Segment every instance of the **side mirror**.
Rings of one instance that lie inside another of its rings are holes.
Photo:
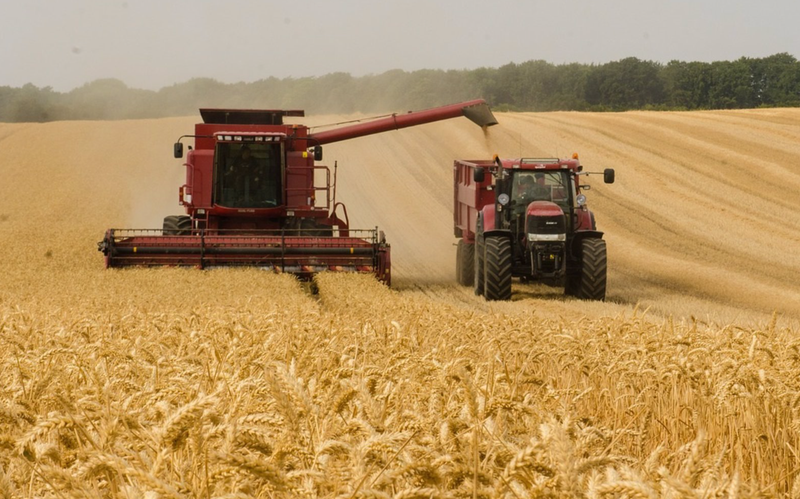
[[[485,180],[485,170],[482,168],[475,168],[473,171],[473,178],[474,182],[479,183],[483,183]]]
[[[322,161],[323,157],[323,151],[322,146],[318,145],[317,145],[315,146],[314,147],[314,160],[317,161]]]
[[[605,169],[604,172],[604,181],[606,184],[610,184],[614,183],[615,179],[615,170],[613,169]]]
[[[174,156],[176,159],[184,157],[183,156],[183,144],[180,142],[176,142],[174,145]]]

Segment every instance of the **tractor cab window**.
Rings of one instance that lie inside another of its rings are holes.
[[[512,186],[511,199],[515,201],[517,206],[525,206],[534,201],[548,201],[556,203],[565,210],[570,208],[569,183],[567,172],[562,170],[538,171],[523,170],[516,172]]]
[[[282,204],[282,191],[281,187],[283,155],[282,144],[278,142],[270,143],[249,142],[245,143],[233,143],[219,142],[216,149],[215,162],[216,182],[215,201],[218,205],[234,208],[270,208]]]

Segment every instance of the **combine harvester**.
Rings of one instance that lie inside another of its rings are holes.
[[[475,293],[491,300],[510,300],[512,277],[519,277],[522,281],[538,280],[551,285],[564,285],[565,294],[581,299],[605,300],[607,262],[606,247],[602,232],[597,231],[594,215],[587,208],[585,195],[580,192],[590,187],[580,183],[581,177],[596,173],[584,172],[576,153],[572,159],[542,158],[502,159],[472,161],[458,160],[454,162],[455,199],[454,214],[455,235],[458,239],[456,271],[459,284],[474,286]],[[613,183],[615,175],[613,168],[603,171],[605,183]]]
[[[283,124],[283,117],[304,117],[302,110],[256,110],[200,109],[203,122],[196,124],[194,135],[181,136],[174,147],[174,158],[183,158],[182,138],[193,137],[196,145],[188,151],[186,162],[186,182],[179,190],[179,203],[185,207],[186,215],[166,216],[162,229],[109,229],[97,247],[105,256],[105,267],[152,266],[190,266],[201,268],[232,266],[252,266],[290,273],[307,280],[319,271],[369,272],[388,285],[391,281],[390,247],[377,229],[350,229],[346,207],[336,200],[336,170],[314,163],[322,160],[322,145],[377,133],[463,116],[484,127],[497,123],[484,100],[476,100],[417,112],[411,112],[314,133],[305,125]]]

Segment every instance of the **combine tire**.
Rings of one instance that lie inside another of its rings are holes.
[[[591,238],[582,240],[580,267],[580,272],[572,275],[568,275],[565,284],[565,294],[585,300],[591,300],[604,301],[606,292],[607,268],[606,244],[604,240]]]
[[[312,219],[303,219],[300,224],[300,235],[312,237],[333,237],[333,231],[331,227],[316,223],[316,221]]]
[[[174,215],[165,217],[163,223],[163,235],[189,235],[191,232],[191,217],[184,215]]]
[[[469,286],[473,285],[474,277],[475,244],[469,244],[460,239],[457,246],[456,269],[456,276],[457,280],[460,285]]]
[[[512,254],[510,240],[503,237],[491,237],[485,240],[485,298],[488,300],[511,300],[512,265]]]
[[[485,245],[483,235],[476,235],[474,247],[474,262],[473,266],[474,270],[474,274],[473,283],[475,295],[480,296],[484,295],[484,281]]]

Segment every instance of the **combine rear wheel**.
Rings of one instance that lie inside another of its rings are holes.
[[[172,215],[164,218],[162,235],[189,235],[191,232],[192,225],[190,216],[185,215]]]
[[[511,245],[509,239],[504,237],[491,237],[485,240],[485,298],[488,300],[511,300],[512,265],[512,254]]]
[[[460,285],[469,286],[473,285],[474,279],[475,244],[466,243],[463,239],[459,239],[457,246],[456,269],[456,276],[457,280]]]
[[[567,275],[565,286],[565,294],[585,300],[591,300],[604,301],[606,292],[607,270],[607,263],[606,244],[604,240],[591,238],[582,240],[580,267],[580,271],[572,275]]]

